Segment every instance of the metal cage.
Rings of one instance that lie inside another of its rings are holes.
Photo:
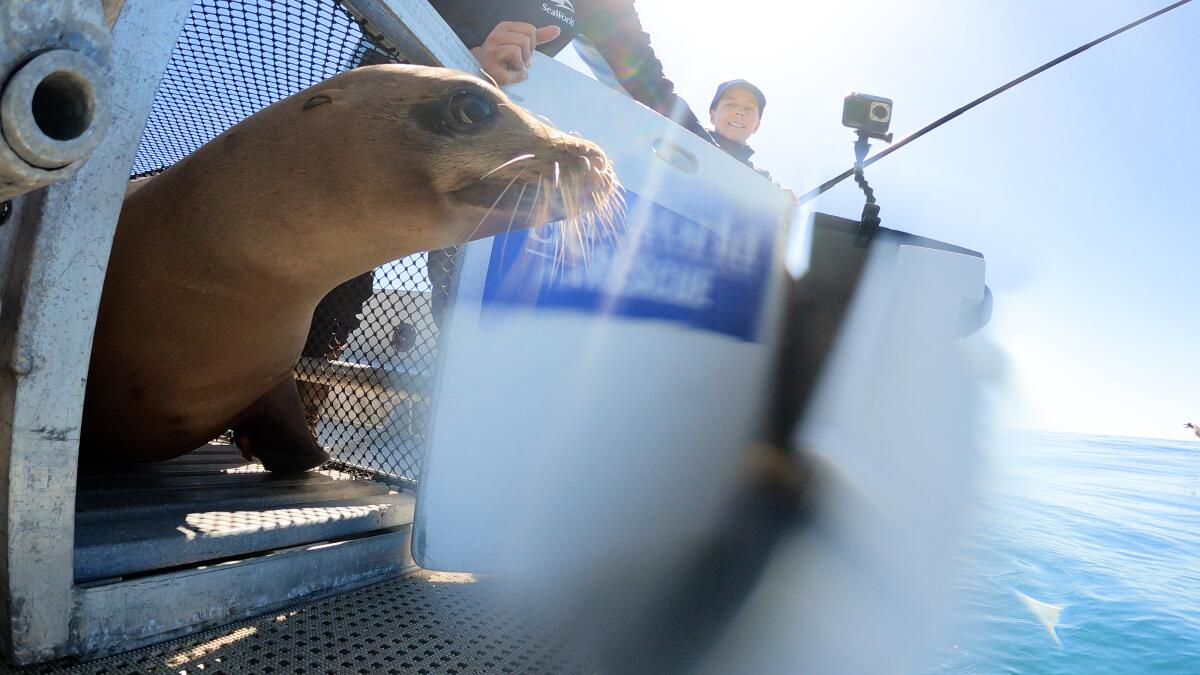
[[[26,11],[22,18],[49,16],[59,23],[31,24],[24,29],[28,54],[0,54],[0,66],[19,65],[49,47],[91,55],[102,66],[87,72],[108,78],[97,101],[107,133],[88,158],[58,172],[26,172],[26,187],[7,190],[0,231],[0,265],[5,271],[0,320],[0,350],[7,367],[0,372],[0,459],[6,491],[0,535],[0,593],[3,647],[10,662],[24,664],[66,655],[94,655],[131,648],[271,610],[308,597],[386,579],[412,568],[408,539],[412,502],[383,519],[371,514],[363,532],[318,545],[293,542],[218,565],[203,561],[105,578],[82,579],[75,572],[89,524],[75,513],[93,499],[78,478],[79,426],[94,328],[109,250],[129,177],[160,171],[257,109],[358,63],[392,59],[477,71],[478,64],[424,0],[106,0],[60,0],[35,7],[19,2],[0,5],[0,11]],[[383,479],[394,487],[361,480],[346,481],[335,493],[371,484],[370,493],[401,503],[394,486],[416,480],[437,352],[436,301],[423,256],[386,266],[373,274],[361,315],[332,353],[304,359],[297,367],[300,378],[326,394],[315,408],[320,439],[331,447],[338,476]],[[187,462],[220,463],[225,451],[215,447]],[[91,53],[78,45],[80,35],[92,37]],[[255,521],[256,513],[239,513],[232,520]],[[100,496],[112,503],[124,498],[116,493]],[[152,548],[134,540],[129,550]],[[272,489],[291,489],[277,480]]]

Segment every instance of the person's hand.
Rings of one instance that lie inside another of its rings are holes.
[[[483,70],[495,80],[498,85],[505,85],[523,81],[528,78],[528,69],[532,62],[532,54],[536,47],[559,37],[561,30],[558,26],[553,25],[537,28],[530,23],[505,21],[498,24],[489,35],[483,44],[470,50],[480,63]]]

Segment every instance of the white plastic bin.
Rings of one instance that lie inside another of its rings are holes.
[[[446,332],[414,534],[414,554],[419,564],[432,569],[573,578],[631,551],[686,540],[704,531],[727,489],[743,448],[761,434],[781,296],[782,240],[792,212],[789,195],[752,170],[640,104],[556,62],[539,57],[530,80],[509,90],[511,98],[564,131],[573,131],[601,145],[615,164],[628,205],[617,246],[600,239],[588,266],[554,266],[556,228],[542,227],[468,245],[460,256],[461,274]]]

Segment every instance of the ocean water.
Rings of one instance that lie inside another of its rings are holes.
[[[932,673],[1200,673],[1200,440],[1176,441],[1052,434],[1024,434],[997,441],[989,453],[991,468],[982,486],[961,571],[953,583],[958,593],[949,637],[935,655]],[[1060,646],[1016,593],[1063,608],[1057,630]]]

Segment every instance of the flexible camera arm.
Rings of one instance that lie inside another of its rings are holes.
[[[854,143],[855,161],[853,172],[855,181],[862,190],[866,199],[859,225],[858,242],[862,245],[869,244],[878,230],[881,223],[879,216],[880,208],[876,201],[873,190],[867,182],[864,172],[864,162],[870,150],[869,138],[879,138],[890,143],[892,138],[892,134],[880,135],[874,134],[861,130],[857,130],[858,140]]]

